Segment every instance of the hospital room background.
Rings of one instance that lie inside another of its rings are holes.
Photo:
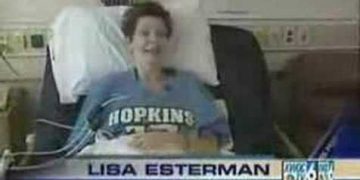
[[[271,111],[272,127],[276,135],[274,143],[277,157],[309,157],[325,141],[337,117],[342,113],[344,104],[357,97],[359,81],[359,31],[359,11],[360,5],[359,0],[187,0],[192,2],[192,6],[196,6],[211,25],[221,25],[232,26],[252,32],[260,46],[263,53],[267,68],[267,75],[270,80],[271,99],[270,104]],[[33,142],[35,112],[39,101],[41,84],[44,74],[47,42],[51,37],[50,26],[62,9],[69,5],[94,7],[108,5],[130,4],[135,1],[117,0],[0,0],[0,152],[18,143],[26,145],[16,150],[26,151]]]

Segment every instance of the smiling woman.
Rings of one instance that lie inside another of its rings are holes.
[[[115,149],[131,147],[137,149],[143,154],[176,154],[205,152],[212,153],[218,153],[221,147],[230,142],[230,131],[224,115],[216,106],[214,100],[197,79],[190,73],[162,67],[164,63],[168,60],[166,56],[169,40],[172,34],[172,25],[170,13],[157,3],[149,2],[135,5],[126,12],[122,28],[129,44],[129,50],[133,60],[134,67],[129,71],[122,73],[115,73],[104,78],[100,83],[96,84],[88,96],[78,117],[76,126],[68,142],[79,141],[85,136],[84,128],[94,129],[97,135],[88,136],[85,142],[74,147],[76,153],[89,144],[96,142],[95,138],[103,135],[109,139],[128,137],[129,141]],[[201,144],[208,148],[203,148]]]
[[[166,49],[168,42],[168,37],[167,33],[168,31],[161,19],[154,17],[149,16],[145,17],[142,17],[138,20],[136,29],[133,35],[129,37],[130,45],[130,52],[133,57],[141,79],[148,83],[149,87],[156,91],[161,91],[161,84],[157,83],[163,83],[163,81],[157,78],[162,78],[160,72],[162,65],[162,61],[164,61],[164,57]]]
[[[166,48],[168,47],[169,39],[172,33],[172,26],[169,12],[165,11],[160,5],[153,4],[150,6],[139,6],[137,11],[136,9],[130,10],[125,14],[125,20],[122,27],[124,33],[130,43],[130,52],[134,58],[134,62],[140,76],[154,91],[160,91],[163,81],[158,78],[162,78],[160,73],[165,56]]]

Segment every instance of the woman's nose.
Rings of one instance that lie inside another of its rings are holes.
[[[152,42],[156,42],[157,40],[157,39],[156,35],[152,34],[150,34],[148,38],[149,41]]]
[[[151,33],[148,38],[149,41],[155,43],[159,41],[160,37],[155,33]]]

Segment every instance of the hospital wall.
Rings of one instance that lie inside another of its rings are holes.
[[[348,0],[344,1],[332,0],[286,0],[224,0],[220,1],[216,0],[197,0],[202,12],[208,17],[211,24],[223,24],[236,26],[253,31],[261,45],[266,55],[269,69],[273,71],[281,70],[286,62],[286,61],[300,52],[312,50],[353,50],[358,47],[359,35],[359,0]],[[12,41],[19,41],[20,36],[25,34],[29,39],[32,35],[40,34],[47,35],[46,29],[60,10],[67,5],[100,6],[100,0],[0,0],[0,44],[4,39],[6,34],[12,32]],[[30,48],[25,50],[20,48],[13,53],[8,53],[8,57],[12,60],[9,62],[25,76],[14,77],[13,73],[0,62],[0,79],[27,79],[40,76],[43,65],[42,60],[45,54],[42,48]],[[287,33],[292,33],[291,41],[287,42]],[[20,59],[29,59],[24,61]],[[47,40],[47,36],[43,38]]]
[[[97,0],[17,0],[0,0],[0,44],[5,44],[12,47],[7,50],[6,57],[15,71],[14,73],[4,61],[0,60],[0,86],[9,86],[6,84],[16,84],[31,85],[31,82],[39,80],[44,68],[45,53],[44,48],[48,39],[49,35],[48,27],[62,8],[69,5],[94,6],[99,6],[102,4]],[[37,38],[35,37],[40,34],[43,39],[44,45],[37,47],[32,47],[31,38]]]
[[[280,70],[289,58],[303,51],[320,50],[356,50],[359,46],[359,14],[360,6],[359,0],[337,1],[339,0],[290,0],[286,1],[282,0],[227,0],[223,1],[211,0],[202,0],[201,7],[203,11],[210,19],[210,23],[216,24],[233,25],[250,30],[255,34],[263,49],[266,54],[268,65],[271,70]],[[291,41],[286,41],[288,37],[293,37]],[[291,32],[293,35],[286,35]]]
[[[42,23],[52,21],[58,12],[64,7],[68,5],[94,6],[101,5],[100,1],[96,0],[50,0],[52,1],[46,0],[0,0],[0,19],[3,23],[3,21],[24,23],[27,22],[31,23],[36,22]]]
[[[102,4],[97,0],[19,0],[0,0],[0,43],[5,44],[11,47],[6,53],[10,63],[18,71],[19,76],[14,75],[1,61],[0,72],[0,78],[2,81],[9,80],[31,80],[34,78],[38,78],[43,68],[44,50],[44,46],[36,47],[32,47],[31,42],[31,38],[36,38],[36,35],[41,35],[45,44],[50,32],[46,30],[50,27],[49,26],[61,9],[70,5],[93,6],[99,6]]]
[[[49,33],[47,30],[50,24],[62,8],[69,5],[94,6],[101,6],[100,2],[96,0],[0,0],[0,47],[0,51],[5,45],[11,47],[6,50],[5,56],[8,64],[0,57],[0,155],[4,148],[9,146],[9,125],[8,121],[19,121],[12,124],[21,123],[30,119],[20,120],[21,116],[16,117],[10,112],[9,105],[13,103],[6,97],[13,96],[13,94],[9,95],[11,87],[17,95],[29,98],[25,106],[29,111],[33,111],[27,115],[33,115],[36,108],[36,101],[39,94],[40,83],[44,68],[45,56],[45,47]],[[33,47],[30,39],[39,38],[40,35],[44,43],[44,45]],[[26,89],[27,93],[23,94],[15,89]],[[23,107],[25,103],[21,100],[16,103]],[[20,134],[22,130],[16,129]]]
[[[327,1],[319,0],[290,0],[286,1],[280,0],[229,0],[225,1],[205,0],[201,7],[210,20],[212,24],[232,25],[252,31],[262,47],[271,77],[272,115],[274,122],[281,132],[277,131],[278,135],[285,132],[286,136],[279,137],[287,140],[283,145],[290,149],[297,149],[290,156],[307,156],[313,151],[336,118],[341,112],[342,106],[350,100],[355,100],[352,94],[340,92],[339,88],[346,89],[345,85],[337,85],[337,94],[331,94],[329,90],[316,94],[315,92],[322,87],[330,86],[330,82],[354,80],[360,82],[359,34],[360,30],[359,21],[360,4],[358,0],[343,1],[331,0]],[[303,67],[292,72],[301,78],[296,80],[289,78],[289,71],[291,66]],[[294,90],[298,80],[303,81],[299,91]]]
[[[359,0],[240,0],[198,0],[199,7],[208,19],[210,24],[219,24],[235,26],[252,31],[259,42],[264,52],[266,61],[271,75],[281,72],[289,60],[293,59],[302,54],[317,51],[339,51],[356,52],[359,48]],[[18,86],[25,87],[29,90],[31,99],[35,104],[44,68],[46,42],[51,35],[48,30],[50,24],[61,9],[67,5],[101,6],[99,0],[0,0],[0,43],[12,43],[13,49],[8,51],[6,56],[9,63],[16,70],[15,74],[4,61],[0,59],[0,101],[2,97],[1,93],[10,87]],[[22,46],[25,38],[29,42],[39,37],[41,36],[45,44],[36,48],[29,45],[25,48]],[[275,101],[285,101],[285,95],[278,93]],[[279,89],[282,85],[277,84],[277,79],[273,79],[273,90]],[[0,138],[4,134],[5,130],[0,129]],[[6,140],[0,139],[0,143]],[[285,113],[281,111],[277,114]]]
[[[268,67],[271,79],[272,115],[274,122],[282,132],[277,131],[278,134],[285,132],[287,136],[280,137],[287,140],[285,147],[298,150],[290,156],[306,156],[311,153],[334,121],[341,113],[344,104],[356,100],[355,92],[340,92],[350,88],[360,82],[360,62],[359,53],[360,45],[359,34],[360,30],[359,21],[360,4],[358,0],[343,1],[331,0],[327,1],[319,0],[291,0],[287,1],[279,0],[243,0],[239,1],[233,0],[222,1],[210,0],[205,0],[201,7],[209,19],[211,24],[231,25],[252,31],[262,47]],[[295,89],[296,83],[303,83]],[[342,84],[333,85],[341,80]],[[293,75],[299,79],[291,79]],[[338,93],[329,93],[336,90]]]

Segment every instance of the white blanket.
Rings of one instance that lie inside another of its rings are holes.
[[[129,145],[129,143],[132,139],[132,135],[128,135],[128,136],[123,135],[115,139],[110,140],[100,139],[96,139],[95,143],[84,148],[81,152],[77,154],[77,156],[88,155],[186,155],[186,152],[182,150],[172,148],[157,150],[155,151],[147,150],[147,152],[144,152]],[[234,153],[229,151],[228,147],[225,147],[219,151],[219,155],[234,155]]]
[[[180,155],[185,153],[184,151],[177,149],[172,148],[164,149],[159,150],[159,149],[153,151],[151,150],[147,150],[147,152],[145,152],[139,149],[133,147],[129,145],[130,140],[131,142],[132,136],[130,135],[128,136],[121,136],[117,138],[112,140],[108,140],[102,139],[101,140],[97,139],[95,143],[86,147],[78,154],[79,156],[84,155],[146,155],[144,154],[151,155]]]

